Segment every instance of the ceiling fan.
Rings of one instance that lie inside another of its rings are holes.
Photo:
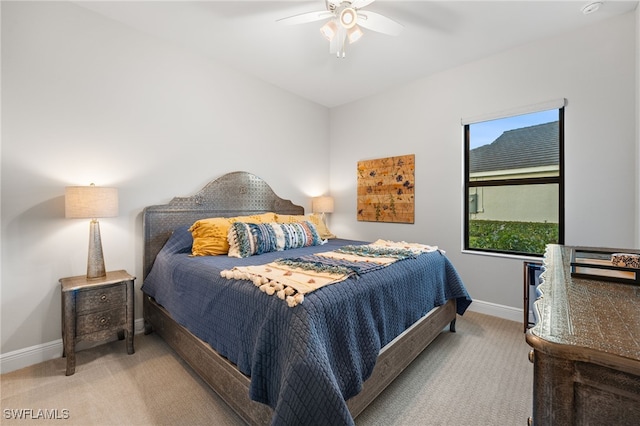
[[[380,14],[362,9],[376,0],[325,0],[326,10],[302,13],[277,20],[279,23],[294,25],[330,19],[319,29],[323,36],[330,41],[330,52],[338,57],[345,58],[345,42],[353,43],[361,38],[363,34],[361,27],[384,34],[396,36],[405,28],[400,24]]]

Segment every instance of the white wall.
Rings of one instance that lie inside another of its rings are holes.
[[[192,195],[212,179],[230,171],[247,170],[264,178],[281,196],[309,208],[310,198],[328,191],[328,110],[264,83],[127,28],[69,3],[47,2],[2,2],[2,215],[1,348],[2,354],[61,339],[59,278],[86,274],[89,221],[64,219],[64,188],[68,185],[112,185],[119,188],[120,216],[100,221],[107,270],[124,269],[137,276],[136,288],[141,285],[142,267],[141,211],[147,205],[164,203],[177,195]],[[142,317],[140,295],[137,291],[137,318]]]
[[[636,235],[637,209],[636,152],[637,142],[635,12],[569,34],[537,42],[419,80],[379,95],[331,110],[331,189],[336,211],[332,216],[332,231],[341,236],[360,239],[387,238],[435,244],[444,249],[458,269],[473,298],[487,302],[522,309],[522,260],[461,253],[463,147],[461,117],[490,113],[564,97],[568,100],[565,114],[566,244],[623,247],[639,247]],[[413,153],[416,157],[416,219],[413,225],[358,222],[356,218],[356,165],[358,161]]]

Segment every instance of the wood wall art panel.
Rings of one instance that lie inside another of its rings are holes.
[[[362,221],[399,223],[414,223],[415,183],[415,154],[362,161],[358,162],[357,171],[358,175],[357,190],[357,220]]]

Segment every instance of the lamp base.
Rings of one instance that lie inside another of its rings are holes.
[[[95,218],[90,223],[90,235],[88,252],[87,275],[87,279],[96,279],[106,277],[106,272],[102,248],[99,223]]]
[[[325,212],[322,212],[321,215],[321,220],[324,225],[324,226],[328,228],[328,225],[327,225]]]

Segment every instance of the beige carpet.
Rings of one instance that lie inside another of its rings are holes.
[[[135,336],[135,354],[127,356],[124,342],[118,341],[77,352],[76,374],[65,377],[65,359],[56,359],[0,376],[2,424],[115,425],[239,425],[243,423],[209,387],[197,377],[156,334]],[[527,359],[528,347],[525,342],[521,324],[475,313],[469,312],[458,319],[457,333],[443,332],[382,395],[356,419],[356,425],[523,425],[531,413],[532,393],[532,366]],[[16,419],[21,414],[32,419]],[[48,421],[41,417],[54,417]]]

